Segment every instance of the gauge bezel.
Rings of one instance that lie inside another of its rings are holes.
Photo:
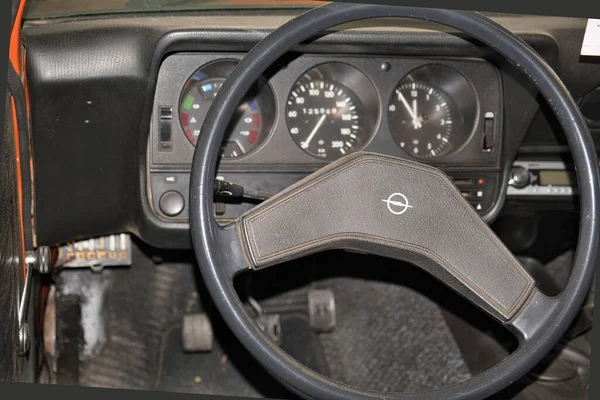
[[[476,90],[470,80],[456,69],[445,64],[437,63],[429,63],[412,69],[402,77],[392,89],[388,99],[388,103],[386,109],[387,113],[388,127],[390,134],[400,149],[404,154],[417,160],[442,160],[459,152],[471,141],[479,124],[480,104]],[[389,107],[395,95],[395,91],[407,81],[422,83],[437,90],[451,102],[450,108],[460,116],[460,124],[457,128],[454,118],[451,136],[455,138],[460,128],[464,133],[460,138],[460,142],[452,146],[450,150],[440,155],[432,156],[416,155],[400,147],[400,140],[403,134],[398,132],[391,121]]]
[[[326,158],[317,156],[306,150],[301,148],[291,131],[290,124],[287,116],[288,106],[287,101],[297,86],[303,83],[318,79],[331,81],[340,84],[350,91],[354,98],[359,101],[364,117],[364,133],[365,137],[360,147],[354,148],[346,154],[351,154],[364,149],[370,144],[378,130],[381,119],[381,102],[379,94],[374,83],[366,74],[357,67],[346,62],[334,61],[326,61],[312,66],[299,76],[290,87],[287,95],[285,99],[285,122],[287,131],[293,141],[296,145],[297,149],[307,154],[316,159],[324,161],[331,162],[341,157],[331,158]]]
[[[277,100],[274,89],[269,81],[266,77],[261,76],[260,80],[256,82],[246,95],[243,102],[254,101],[259,109],[261,114],[261,129],[263,138],[255,148],[242,155],[235,157],[222,157],[223,162],[242,160],[255,154],[263,148],[274,133],[278,114]],[[207,62],[195,70],[186,80],[178,96],[177,119],[182,132],[192,147],[195,147],[196,143],[188,135],[181,119],[182,107],[182,102],[190,87],[206,79],[226,79],[233,69],[236,67],[240,60],[233,58],[222,58]],[[205,73],[207,76],[201,79],[195,78],[198,73]]]

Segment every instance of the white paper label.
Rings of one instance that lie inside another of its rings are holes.
[[[600,19],[588,19],[587,25],[584,37],[581,51],[581,55],[586,56],[600,56]]]

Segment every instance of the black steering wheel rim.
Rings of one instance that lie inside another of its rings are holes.
[[[343,3],[330,3],[307,12],[279,28],[256,46],[244,57],[222,86],[206,117],[194,155],[190,187],[191,231],[193,243],[203,279],[220,313],[237,338],[262,365],[286,385],[307,398],[406,399],[481,399],[498,392],[530,371],[555,345],[573,320],[587,293],[594,272],[598,239],[598,196],[600,192],[597,157],[591,136],[575,102],[556,74],[538,54],[522,40],[489,19],[473,12]],[[217,224],[213,215],[213,186],[219,154],[219,148],[232,115],[245,94],[261,74],[275,61],[294,46],[324,30],[346,23],[360,20],[385,17],[401,17],[432,21],[460,30],[493,48],[527,76],[551,106],[565,133],[572,153],[578,177],[581,212],[579,237],[572,273],[550,316],[539,323],[534,335],[528,338],[509,357],[485,372],[457,385],[433,391],[413,394],[391,393],[377,393],[358,389],[330,379],[311,370],[292,358],[268,338],[246,313],[235,291],[228,268],[230,247],[223,228]]]

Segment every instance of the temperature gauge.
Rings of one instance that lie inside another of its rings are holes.
[[[274,116],[274,99],[269,87],[263,81],[261,90],[257,87],[247,96],[245,101],[240,105],[231,121],[228,134],[222,146],[222,157],[231,159],[241,157],[254,151],[264,142],[272,127]],[[238,62],[227,60],[209,64],[194,73],[184,88],[180,103],[180,120],[185,134],[191,143],[195,145],[200,134],[202,125],[207,112],[227,76]]]

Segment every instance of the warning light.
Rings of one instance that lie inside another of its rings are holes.
[[[484,180],[481,178],[478,179],[478,184],[481,185],[484,183]]]
[[[183,126],[186,127],[189,125],[189,114],[187,113],[181,113],[181,118]]]
[[[248,141],[250,144],[254,144],[258,136],[258,131],[254,130],[253,130],[248,137]]]

